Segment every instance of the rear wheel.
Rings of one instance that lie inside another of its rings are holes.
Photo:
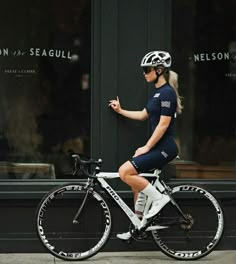
[[[86,259],[98,253],[105,244],[109,237],[111,230],[111,216],[109,208],[102,196],[95,191],[91,189],[87,192],[85,185],[79,184],[67,184],[53,190],[43,198],[37,210],[36,217],[36,226],[38,236],[43,245],[50,253],[59,258],[65,260],[81,260]],[[75,216],[85,199],[85,203],[79,216],[75,221],[73,221]],[[87,195],[86,199],[83,198]]]
[[[222,210],[217,200],[211,193],[200,187],[189,185],[183,185],[174,187],[171,194],[174,199],[184,214],[184,217],[180,214],[176,207],[171,203],[167,205],[161,210],[160,214],[155,223],[156,224],[164,226],[166,228],[153,231],[152,234],[156,243],[165,254],[175,259],[182,260],[191,260],[198,259],[207,255],[214,249],[222,237],[224,226],[224,219]]]

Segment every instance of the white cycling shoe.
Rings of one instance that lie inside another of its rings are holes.
[[[124,233],[118,234],[117,233],[116,237],[122,240],[129,240],[131,237],[131,235],[129,231]]]
[[[163,194],[161,199],[155,200],[152,202],[152,204],[151,208],[145,216],[144,214],[144,218],[150,218],[157,214],[170,200],[170,197],[168,195],[164,194]]]
[[[158,213],[170,200],[170,197],[168,195],[164,194],[163,194],[161,199],[155,200],[152,203],[151,209],[148,212],[144,217],[143,222],[145,218],[146,219],[147,219],[152,217]],[[131,237],[131,235],[129,231],[124,233],[118,234],[117,233],[116,237],[122,240],[129,240]]]

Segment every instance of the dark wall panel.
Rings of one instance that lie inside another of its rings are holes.
[[[116,134],[117,124],[112,116],[108,114],[109,110],[108,106],[109,100],[117,90],[117,11],[117,1],[111,1],[104,0],[94,3],[94,23],[99,34],[95,32],[94,41],[94,51],[93,49],[94,59],[92,72],[93,76],[92,89],[93,89],[92,102],[93,124],[92,122],[92,153],[94,157],[101,157],[104,161],[104,168],[111,169],[114,167],[115,161],[117,158],[117,154],[115,146],[117,137]]]
[[[141,59],[147,51],[147,41],[148,37],[147,22],[147,15],[148,7],[145,1],[140,0],[136,1],[119,1],[119,8],[118,12],[119,16],[119,22],[118,33],[119,37],[118,76],[118,95],[119,95],[122,107],[129,110],[141,110],[145,107],[148,94],[148,88],[144,81],[144,80],[140,65]],[[118,156],[117,165],[121,164],[133,155],[136,148],[140,146],[144,143],[147,136],[148,129],[147,122],[133,121],[123,117],[118,117],[118,135],[117,142]],[[132,4],[132,11],[129,9]]]
[[[125,109],[134,110],[141,110],[145,107],[148,96],[153,89],[151,85],[147,85],[144,80],[140,66],[141,59],[147,52],[153,49],[167,49],[170,42],[170,17],[168,14],[170,6],[170,1],[132,0],[126,1],[108,0],[94,2],[94,22],[93,52],[92,87],[93,91],[92,104],[93,121],[92,126],[92,155],[95,157],[101,157],[104,161],[103,170],[116,171],[120,165],[131,156],[132,156],[136,148],[144,144],[148,136],[149,127],[147,122],[132,121],[119,116],[107,107],[109,100],[115,98],[118,94],[122,105]]]

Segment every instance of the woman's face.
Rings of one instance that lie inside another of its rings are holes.
[[[145,78],[148,83],[151,82],[155,81],[157,77],[155,69],[152,67],[143,67],[143,73]]]

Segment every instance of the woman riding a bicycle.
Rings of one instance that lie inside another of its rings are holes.
[[[147,214],[143,217],[149,218],[157,214],[164,205],[169,202],[169,196],[161,193],[145,178],[139,176],[139,173],[149,171],[157,168],[160,169],[166,164],[175,158],[178,153],[178,149],[174,139],[173,129],[176,117],[176,113],[180,114],[182,110],[181,99],[178,92],[178,75],[174,72],[170,70],[171,64],[171,57],[169,53],[165,51],[153,51],[146,54],[141,61],[141,65],[146,82],[155,84],[155,90],[144,109],[140,111],[132,111],[124,110],[121,106],[118,98],[110,101],[109,105],[114,111],[123,116],[132,119],[142,121],[148,119],[151,125],[151,135],[146,144],[136,150],[132,158],[119,167],[119,171],[120,179],[130,186],[134,194],[134,201],[136,212],[140,214],[140,208],[136,203],[138,195],[141,192],[153,200],[151,208]],[[118,234],[118,238],[125,239],[129,239],[130,235],[129,233],[124,233],[124,237]]]
[[[78,175],[78,181],[72,182],[57,186],[48,192],[39,203],[36,214],[36,222],[37,234],[44,248],[54,256],[64,260],[82,260],[90,258],[99,252],[110,238],[113,220],[111,211],[104,195],[104,190],[112,200],[113,199],[126,215],[130,221],[129,232],[117,235],[119,239],[142,241],[152,236],[154,242],[164,254],[178,260],[193,260],[201,258],[209,254],[218,245],[224,230],[224,217],[222,208],[214,195],[204,188],[188,183],[169,187],[163,180],[159,180],[160,169],[150,173],[138,174],[154,168],[159,169],[176,157],[178,150],[174,140],[173,129],[176,112],[181,113],[182,107],[177,88],[177,74],[169,70],[171,63],[171,58],[168,52],[154,51],[145,55],[141,63],[146,81],[155,83],[155,91],[142,111],[128,111],[121,108],[119,99],[110,101],[110,106],[118,113],[126,117],[138,120],[149,119],[152,127],[152,134],[144,146],[136,150],[134,156],[120,167],[119,174],[114,172],[108,173],[101,171],[102,159],[82,160],[78,154],[71,154],[74,166],[73,175]],[[123,181],[130,185],[134,192],[135,210],[143,213],[143,218],[131,209],[105,179],[112,179],[120,177]],[[208,223],[199,207],[199,203],[204,205],[204,210],[207,214]],[[152,185],[143,177],[150,177],[154,179]],[[83,180],[79,181],[82,173]]]

